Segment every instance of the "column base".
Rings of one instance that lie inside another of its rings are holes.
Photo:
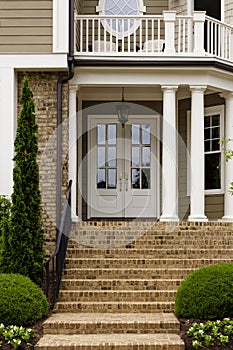
[[[220,222],[233,222],[233,216],[223,216],[222,219],[218,220]]]
[[[72,221],[72,223],[77,223],[83,221],[79,218],[80,217],[76,215],[72,215],[71,219]]]
[[[208,220],[207,216],[203,215],[204,216],[197,216],[191,215],[188,217],[188,221],[191,222],[208,222]]]
[[[178,216],[171,216],[165,215],[161,215],[159,221],[162,222],[179,222],[180,220]]]

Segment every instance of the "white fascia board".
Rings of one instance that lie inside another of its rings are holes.
[[[56,53],[68,53],[69,45],[69,12],[69,0],[53,0],[53,52]]]
[[[13,54],[9,55],[5,54],[7,55],[0,55],[0,67],[20,69],[63,69],[67,67],[67,55],[65,54],[24,54],[15,55]]]
[[[196,85],[200,85],[200,80],[205,85],[222,90],[233,91],[233,81],[231,72],[224,72],[214,68],[198,67],[183,67],[182,69],[177,67],[168,67],[164,68],[158,67],[145,67],[139,68],[131,67],[133,68],[126,67],[122,68],[108,67],[100,67],[96,68],[92,67],[79,67],[73,79],[73,84],[80,85],[96,85],[121,86],[125,85],[132,86],[142,85],[146,86],[167,85],[181,85],[185,86]]]

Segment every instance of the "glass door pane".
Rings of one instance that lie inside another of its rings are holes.
[[[151,137],[151,129],[149,124],[132,124],[131,127],[131,189],[150,189],[151,187]]]

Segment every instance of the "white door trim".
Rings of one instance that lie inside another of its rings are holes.
[[[159,218],[160,214],[160,117],[159,113],[152,115],[143,115],[145,116],[137,115],[131,115],[129,119],[142,121],[143,120],[151,120],[155,121],[155,129],[156,135],[153,135],[153,131],[151,131],[152,136],[155,136],[155,140],[154,145],[155,150],[152,150],[156,159],[154,162],[155,169],[154,170],[154,180],[155,178],[154,192],[152,192],[152,198],[154,201],[155,211],[153,217]],[[92,146],[93,140],[91,140],[91,136],[90,132],[93,124],[93,120],[98,122],[98,120],[103,121],[104,117],[103,115],[88,115],[88,153]],[[91,209],[88,203],[92,203],[92,195],[90,190],[91,188],[91,177],[92,176],[88,175],[87,183],[88,185],[87,192],[87,197],[88,201],[87,206],[87,217],[89,220],[92,216],[91,213]],[[117,122],[116,115],[109,115],[105,117],[109,120],[113,121],[113,120]],[[87,160],[88,168],[88,174],[90,174],[91,164],[91,158],[92,157],[88,156],[88,162]],[[147,216],[151,218],[151,215]]]

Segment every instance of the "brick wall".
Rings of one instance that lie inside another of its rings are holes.
[[[56,236],[56,136],[57,114],[57,80],[65,73],[57,72],[26,72],[29,79],[29,84],[34,96],[36,117],[38,126],[38,136],[39,140],[38,159],[40,167],[40,185],[42,200],[42,218],[45,231],[45,251],[47,256],[53,252]],[[68,85],[66,84],[63,88],[63,171],[62,182],[63,192],[64,194],[67,187],[68,177]],[[25,73],[20,72],[18,75],[18,98],[21,93],[22,84],[22,80]],[[20,111],[20,105],[18,109]]]

